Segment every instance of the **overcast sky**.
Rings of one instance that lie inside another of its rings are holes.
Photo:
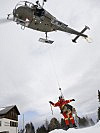
[[[32,121],[34,124],[43,122],[47,118],[56,117],[60,119],[61,113],[59,117],[59,109],[53,108],[55,114],[52,116],[50,108],[48,101],[56,102],[60,93],[58,87],[57,81],[59,81],[61,87],[63,92],[66,99],[70,99],[74,98],[76,101],[71,104],[76,107],[79,116],[94,113],[97,111],[98,104],[97,97],[97,90],[100,89],[100,0],[48,0],[44,7],[53,15],[57,18],[71,27],[77,30],[81,31],[85,25],[89,26],[91,30],[86,31],[90,38],[92,38],[92,43],[88,43],[87,41],[82,38],[79,39],[77,44],[73,44],[71,41],[75,36],[66,33],[60,32],[53,32],[48,34],[50,40],[54,40],[53,45],[43,44],[37,41],[41,37],[45,37],[44,33],[36,31],[29,29],[21,30],[20,26],[13,22],[4,24],[0,24],[0,107],[4,106],[13,105],[17,105],[19,110],[21,114],[25,114],[25,121]],[[0,0],[0,18],[6,18],[7,14],[11,13],[15,6],[19,1],[17,0]],[[35,3],[35,0],[29,0],[34,3]]]

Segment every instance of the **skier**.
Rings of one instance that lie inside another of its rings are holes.
[[[61,111],[61,113],[64,117],[65,122],[67,126],[67,129],[71,128],[70,127],[70,123],[74,126],[72,127],[77,127],[75,124],[74,117],[72,115],[72,109],[73,107],[72,106],[67,103],[69,103],[73,101],[75,101],[75,99],[69,100],[63,100],[65,99],[61,96],[60,95],[58,102],[56,103],[54,103],[51,101],[48,102],[53,105],[55,107],[59,107]]]

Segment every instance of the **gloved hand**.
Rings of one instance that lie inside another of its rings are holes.
[[[75,99],[72,99],[72,101],[75,101]]]
[[[51,101],[48,102],[51,104],[53,104],[53,102]]]

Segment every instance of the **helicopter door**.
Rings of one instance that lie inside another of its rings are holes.
[[[34,15],[40,17],[44,16],[45,11],[44,10],[43,8],[38,9],[40,8],[36,8],[35,13],[34,11]]]

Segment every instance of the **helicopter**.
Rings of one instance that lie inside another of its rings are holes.
[[[47,33],[50,32],[55,31],[59,31],[66,32],[71,34],[75,34],[76,36],[73,40],[72,38],[72,42],[76,43],[77,40],[80,36],[86,39],[88,38],[88,35],[84,34],[84,33],[88,28],[89,30],[91,29],[87,26],[85,26],[83,30],[80,32],[77,31],[71,28],[66,24],[62,22],[57,19],[47,11],[42,7],[44,7],[44,3],[48,1],[47,0],[43,0],[42,6],[39,2],[39,0],[37,0],[35,4],[31,3],[33,2],[25,1],[21,1],[17,4],[13,10],[13,12],[7,16],[7,20],[11,20],[11,19],[18,24],[20,24],[22,29],[25,29],[25,27],[35,30],[40,31],[45,33],[45,38],[39,38],[39,40],[40,42],[52,44],[55,41],[49,40],[48,39]],[[12,15],[12,19],[11,17]]]

